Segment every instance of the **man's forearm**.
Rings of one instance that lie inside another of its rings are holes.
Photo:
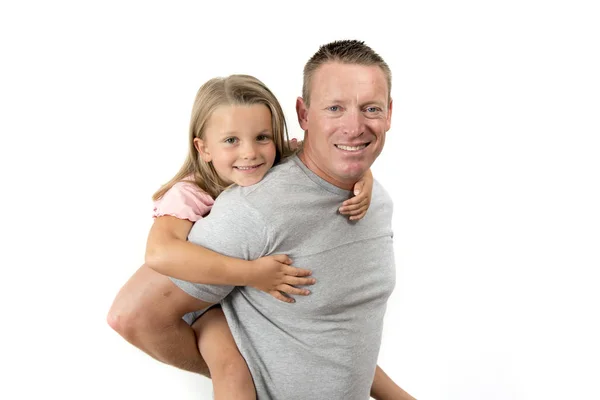
[[[377,365],[371,391],[371,397],[377,400],[415,400],[415,398],[410,395],[396,384],[393,381],[378,365]]]

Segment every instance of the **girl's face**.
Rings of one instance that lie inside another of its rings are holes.
[[[211,162],[220,178],[228,184],[234,183],[241,186],[248,186],[258,183],[273,165],[276,155],[276,148],[274,143],[270,110],[265,105],[258,104],[254,105],[227,105],[218,107],[213,113],[207,122],[204,141],[198,138],[194,139],[194,143],[202,158],[206,162]]]

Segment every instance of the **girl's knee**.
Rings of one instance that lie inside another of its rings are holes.
[[[221,353],[221,355],[212,361],[211,365],[209,365],[209,369],[217,374],[231,378],[238,377],[244,377],[248,375],[248,368],[246,362],[238,351],[234,352],[229,352]]]

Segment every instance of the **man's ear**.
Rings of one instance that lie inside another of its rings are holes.
[[[203,161],[208,162],[209,162],[213,159],[212,158],[210,154],[207,150],[205,143],[202,139],[198,138],[194,138],[193,143],[194,141],[194,145]]]
[[[393,101],[391,98],[389,103],[388,110],[386,125],[386,133],[391,127],[391,122]]]
[[[308,119],[308,109],[302,97],[298,97],[296,103],[296,109],[298,121],[300,125],[301,128],[305,131],[307,131]]]

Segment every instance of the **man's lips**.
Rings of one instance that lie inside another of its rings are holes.
[[[335,147],[341,150],[345,151],[354,152],[359,151],[367,147],[370,143],[364,143],[362,144],[347,145],[341,144],[335,144]]]

